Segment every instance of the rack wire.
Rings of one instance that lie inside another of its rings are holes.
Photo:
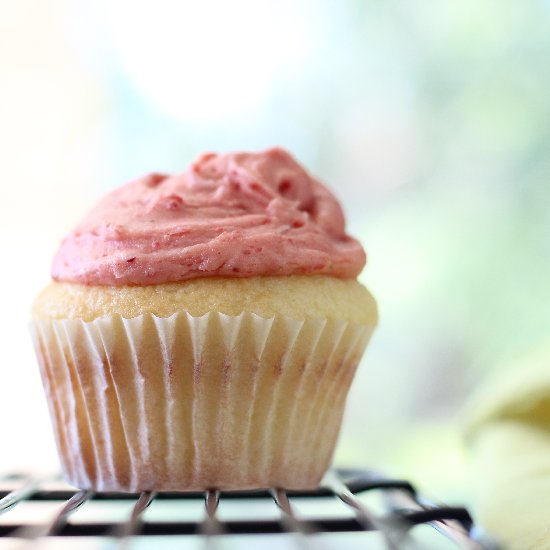
[[[75,490],[57,478],[35,479],[22,474],[0,475],[0,549],[53,548],[114,548],[119,549],[140,548],[259,548],[361,548],[399,550],[459,548],[469,550],[498,550],[498,546],[476,527],[466,508],[436,504],[422,497],[408,481],[390,479],[370,470],[333,470],[326,475],[320,488],[314,491],[288,491],[278,488],[254,491],[227,491],[209,490],[202,493],[97,493]]]

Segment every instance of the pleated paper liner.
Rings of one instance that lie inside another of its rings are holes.
[[[64,475],[68,482],[80,488],[119,491],[162,490],[241,489],[262,487],[315,488],[330,463],[342,418],[346,395],[359,361],[374,327],[339,321],[310,318],[300,322],[280,315],[268,320],[248,312],[235,317],[213,312],[197,318],[181,311],[165,319],[148,313],[128,320],[116,314],[87,322],[76,320],[34,321],[32,330]]]

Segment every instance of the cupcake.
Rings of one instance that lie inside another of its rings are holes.
[[[362,245],[346,234],[343,212],[331,192],[311,176],[284,150],[273,149],[258,153],[204,154],[181,175],[152,174],[116,189],[99,202],[63,242],[53,261],[52,282],[34,300],[32,331],[64,476],[68,482],[79,488],[110,491],[234,489],[273,487],[304,489],[316,487],[331,461],[350,383],[377,320],[376,302],[356,278],[366,262]]]
[[[496,537],[507,550],[550,550],[550,523],[548,519],[550,504],[550,344],[544,342],[541,347],[521,356],[510,363],[499,365],[475,393],[467,407],[464,422],[464,430],[471,453],[471,496],[473,510],[479,523]]]

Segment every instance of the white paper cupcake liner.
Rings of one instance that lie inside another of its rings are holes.
[[[235,317],[213,312],[197,318],[181,311],[165,319],[146,314],[128,320],[116,315],[85,322],[78,320],[50,320],[33,322],[32,330],[62,466],[67,481],[80,488],[117,491],[164,490],[241,489],[258,487],[315,488],[329,465],[340,426],[346,396],[356,368],[374,327],[345,322],[310,318],[301,322],[281,316],[266,319],[248,312]]]

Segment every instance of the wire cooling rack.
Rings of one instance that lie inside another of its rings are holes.
[[[162,550],[171,548],[242,549],[312,548],[418,550],[457,548],[472,550],[497,550],[498,546],[476,527],[466,508],[437,505],[420,496],[409,482],[387,478],[368,470],[336,470],[328,473],[319,489],[314,491],[287,491],[275,488],[259,491],[206,491],[202,493],[94,493],[90,491],[76,491],[56,478],[36,479],[20,474],[0,476],[0,550],[26,548],[62,549],[129,548]]]

